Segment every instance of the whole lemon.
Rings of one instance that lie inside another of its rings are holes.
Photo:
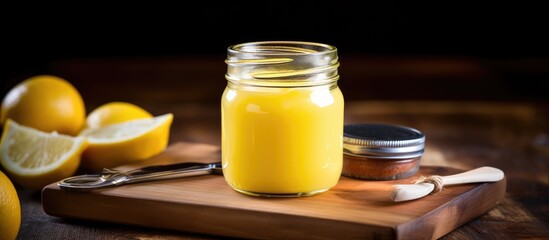
[[[82,129],[85,119],[85,106],[81,95],[73,85],[64,79],[55,76],[47,75],[39,75],[30,78],[20,83],[10,90],[3,100],[0,115],[0,123],[3,124],[7,119],[11,119],[20,124],[46,132],[56,131],[63,134],[76,135]]]
[[[21,209],[19,199],[16,191],[14,186],[10,180],[5,174],[0,171],[0,239],[12,240],[16,238],[17,234],[18,234],[21,222]]]
[[[86,121],[86,128],[94,128],[103,127],[112,124],[120,123],[132,120],[148,118],[152,118],[154,116],[152,114],[140,107],[134,104],[126,102],[110,102],[100,106],[95,109],[87,116]]]

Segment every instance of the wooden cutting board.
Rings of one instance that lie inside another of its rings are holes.
[[[448,187],[438,194],[407,202],[395,203],[389,201],[388,190],[393,183],[410,183],[421,175],[447,175],[464,171],[450,168],[421,166],[419,174],[411,178],[397,181],[367,181],[341,177],[337,186],[326,192],[315,196],[296,198],[263,198],[248,196],[232,190],[221,175],[206,175],[144,183],[133,184],[88,192],[72,192],[61,190],[55,183],[45,187],[42,193],[43,208],[46,213],[54,216],[105,221],[150,227],[216,235],[246,238],[305,239],[359,238],[372,239],[432,239],[441,237],[456,228],[493,208],[504,197],[506,186],[506,179],[493,183],[470,184]],[[220,160],[219,147],[203,144],[177,143],[172,145],[163,153],[149,160],[133,165],[124,166],[116,169],[127,170],[143,166],[181,162],[214,162]]]

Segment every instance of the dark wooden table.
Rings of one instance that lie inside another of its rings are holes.
[[[445,239],[518,239],[527,238],[540,239],[549,237],[549,109],[546,103],[537,101],[522,101],[515,99],[511,101],[462,99],[456,93],[467,88],[470,83],[478,87],[488,87],[494,79],[485,76],[491,75],[472,66],[470,62],[454,61],[442,66],[437,61],[418,72],[412,68],[402,70],[400,75],[392,72],[390,78],[399,80],[404,75],[418,80],[422,87],[402,89],[391,84],[382,85],[382,81],[370,81],[371,85],[363,83],[363,76],[381,78],[378,70],[367,71],[360,68],[362,62],[355,59],[341,70],[349,77],[342,79],[341,86],[346,98],[345,123],[379,122],[405,125],[419,129],[427,135],[426,151],[421,161],[423,165],[451,166],[455,168],[470,169],[482,166],[493,166],[503,170],[507,178],[507,193],[505,199],[495,208],[443,237]],[[223,77],[224,65],[220,57],[177,60],[165,60],[151,59],[144,61],[89,60],[52,63],[50,73],[61,75],[74,83],[84,96],[88,111],[101,104],[111,101],[130,101],[142,106],[155,115],[171,112],[175,117],[171,130],[170,143],[181,141],[220,145],[220,112],[218,99],[225,84]],[[18,239],[216,239],[220,237],[79,220],[64,219],[46,215],[42,210],[40,192],[18,188],[22,209],[22,222]],[[476,83],[471,80],[464,84],[457,84],[453,90],[446,87],[451,94],[445,98],[437,90],[438,84],[428,89],[429,83],[456,72],[460,73],[461,78],[478,80],[486,77],[490,83]],[[399,94],[380,96],[383,91],[392,92],[386,87],[394,88]],[[434,99],[419,95],[431,92]],[[351,89],[354,85],[365,87],[361,89]],[[471,94],[482,94],[472,89]],[[417,91],[407,95],[406,91]],[[380,64],[378,60],[370,62]]]

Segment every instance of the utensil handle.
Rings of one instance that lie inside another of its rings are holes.
[[[495,182],[503,179],[504,175],[503,171],[499,169],[493,167],[489,167],[485,166],[461,173],[442,177],[444,185],[451,185],[471,183],[482,182]]]
[[[196,163],[193,162],[189,163],[171,164],[167,165],[151,166],[139,169],[134,170],[127,172],[128,177],[124,183],[132,183],[156,180],[161,180],[184,177],[207,174],[210,173],[217,173],[221,167],[221,163]]]
[[[213,163],[201,163],[190,162],[167,165],[162,165],[150,166],[125,172],[114,171],[108,169],[104,169],[102,174],[82,175],[70,177],[62,180],[57,184],[61,189],[85,191],[100,188],[117,186],[125,184],[149,181],[169,179],[190,176],[212,173],[217,174],[222,174],[222,169],[221,162]]]

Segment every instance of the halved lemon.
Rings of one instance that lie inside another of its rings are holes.
[[[110,102],[100,106],[92,111],[86,118],[86,128],[96,128],[106,126],[112,124],[120,123],[132,120],[148,118],[154,117],[148,112],[144,109],[134,104],[126,102]]]
[[[82,132],[81,136],[87,137],[89,145],[84,153],[82,163],[84,167],[90,170],[100,170],[103,168],[110,168],[122,165],[128,163],[147,159],[162,152],[167,146],[169,139],[170,127],[173,120],[173,114],[169,113],[148,119],[141,119],[115,124],[113,124],[98,128],[88,129]]]
[[[73,137],[56,133],[57,132],[47,133],[28,127],[20,125],[8,118],[5,126],[0,143],[0,162],[8,174],[17,183],[24,187],[34,189],[40,189],[48,184],[52,183],[73,175],[76,171],[79,165],[81,155],[88,144],[85,138],[81,137]]]

